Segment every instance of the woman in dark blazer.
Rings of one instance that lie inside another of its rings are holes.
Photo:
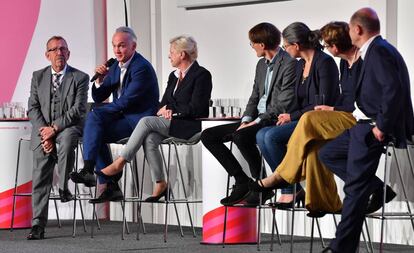
[[[312,31],[304,24],[299,22],[295,22],[286,27],[282,33],[283,41],[283,47],[293,58],[300,58],[296,71],[296,107],[292,111],[279,115],[276,126],[267,127],[260,130],[256,136],[257,143],[264,157],[273,170],[279,165],[286,153],[286,146],[291,135],[299,119],[305,112],[313,110],[316,105],[321,104],[333,106],[339,95],[339,75],[337,66],[333,58],[322,51],[322,46],[320,43],[320,36],[319,31]],[[279,200],[280,206],[291,206],[293,199],[293,186],[282,189],[282,194]],[[298,183],[296,201],[304,202],[304,192]]]
[[[152,180],[156,183],[152,196],[145,200],[151,202],[157,201],[162,197],[166,195],[167,189],[167,183],[164,176],[161,155],[159,150],[159,146],[162,141],[169,137],[177,137],[183,139],[188,139],[201,130],[201,121],[196,120],[197,118],[208,117],[208,110],[212,87],[211,75],[209,71],[199,65],[196,60],[198,55],[196,42],[192,37],[184,36],[179,36],[170,40],[170,49],[169,58],[172,66],[178,69],[169,74],[168,84],[162,99],[156,116],[145,117],[139,121],[131,136],[120,156],[110,165],[101,171],[103,177],[107,177],[119,174],[122,170],[126,162],[131,161],[142,145],[151,171]]]

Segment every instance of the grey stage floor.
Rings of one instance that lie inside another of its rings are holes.
[[[101,221],[102,229],[95,232],[94,238],[90,238],[90,230],[89,223],[87,228],[88,232],[84,232],[80,222],[78,224],[76,237],[72,239],[72,231],[71,222],[65,221],[62,228],[59,229],[56,222],[50,222],[46,230],[46,239],[39,241],[29,241],[25,239],[30,229],[19,229],[12,232],[8,230],[0,230],[0,252],[96,252],[172,252],[176,253],[183,252],[213,252],[217,253],[238,252],[257,252],[257,245],[228,245],[224,248],[220,245],[206,245],[200,244],[201,236],[201,229],[197,229],[197,238],[193,237],[191,231],[188,227],[184,228],[184,238],[180,237],[177,226],[169,226],[168,240],[167,244],[163,242],[163,225],[146,224],[146,235],[140,234],[140,240],[136,241],[136,225],[130,225],[131,234],[127,234],[125,240],[121,240],[121,222]],[[309,252],[310,242],[310,238],[299,237],[295,237],[294,252]],[[414,247],[395,245],[385,245],[385,252],[414,252]],[[288,236],[282,236],[282,246],[275,243],[274,248],[274,252],[289,252],[290,247]],[[269,252],[270,240],[270,235],[264,234],[262,237],[262,242],[261,251]],[[313,252],[320,252],[322,249],[320,241],[316,239]],[[361,247],[360,252],[366,252],[365,248]],[[374,245],[377,253],[379,245]]]

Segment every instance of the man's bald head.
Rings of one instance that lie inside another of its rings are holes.
[[[350,20],[350,24],[351,23],[361,26],[363,30],[364,30],[368,33],[373,34],[378,34],[380,31],[380,22],[377,13],[372,9],[367,7],[365,8],[360,9],[353,14]]]

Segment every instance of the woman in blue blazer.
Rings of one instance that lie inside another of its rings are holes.
[[[299,119],[305,112],[313,110],[316,105],[321,104],[333,106],[339,95],[339,75],[337,66],[333,58],[322,51],[323,47],[320,43],[320,36],[319,31],[311,31],[304,23],[296,22],[286,27],[282,33],[283,39],[283,47],[293,58],[300,58],[296,71],[296,107],[291,111],[279,115],[276,126],[267,127],[260,130],[256,136],[257,143],[265,159],[273,170],[279,165],[285,155],[288,141]],[[282,189],[282,197],[278,200],[279,206],[286,207],[291,207],[293,202],[293,185]],[[296,202],[304,202],[304,192],[300,185],[301,184],[297,184]]]

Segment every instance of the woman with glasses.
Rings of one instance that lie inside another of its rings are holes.
[[[358,48],[352,45],[348,31],[349,31],[347,22],[331,22],[321,28],[320,33],[324,42],[324,46],[333,56],[341,58],[340,65],[340,83],[341,93],[334,106],[324,105],[318,105],[314,107],[315,110],[303,114],[291,136],[287,148],[287,152],[283,160],[272,175],[251,187],[258,191],[270,188],[279,188],[289,184],[296,183],[306,179],[306,208],[312,212],[322,215],[326,212],[337,212],[341,210],[342,204],[338,195],[335,181],[332,173],[319,161],[318,156],[319,148],[329,140],[335,138],[345,130],[351,127],[356,123],[352,113],[354,109],[354,84],[356,83],[362,64],[358,54]]]
[[[282,33],[283,41],[283,47],[290,56],[294,58],[300,58],[296,71],[296,105],[295,109],[279,115],[276,125],[264,128],[259,131],[256,136],[257,143],[265,159],[273,170],[278,167],[285,155],[286,151],[286,145],[299,120],[303,114],[314,109],[314,107],[320,103],[328,106],[333,106],[338,98],[339,94],[339,75],[337,66],[333,58],[322,51],[323,47],[320,43],[320,36],[319,31],[312,31],[303,23],[299,22],[295,22],[286,27]],[[282,194],[277,203],[278,207],[291,207],[293,203],[293,186],[285,184],[286,188],[282,188]],[[305,195],[303,189],[297,183],[296,198],[296,202],[304,202]],[[255,184],[259,187],[265,185],[258,185],[263,181],[257,181]]]

